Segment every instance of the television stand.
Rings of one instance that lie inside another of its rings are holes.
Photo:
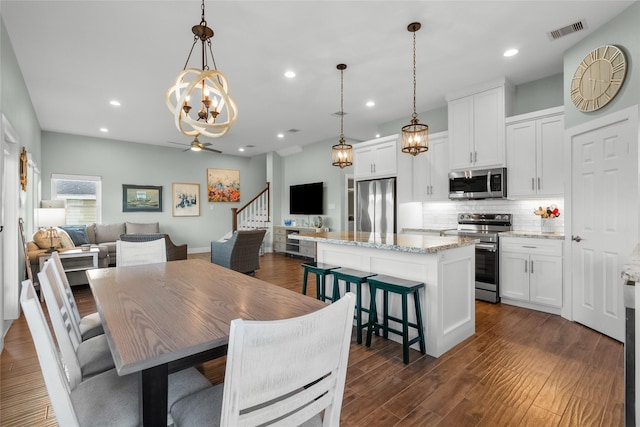
[[[312,227],[282,226],[273,226],[274,234],[273,251],[276,253],[284,253],[289,255],[315,259],[316,257],[316,243],[309,241],[302,241],[290,238],[291,235],[305,233],[315,233],[316,229]]]

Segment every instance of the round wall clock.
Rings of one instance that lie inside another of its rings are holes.
[[[620,89],[626,76],[627,64],[624,52],[618,47],[611,45],[604,45],[593,50],[582,59],[575,72],[570,87],[570,93],[573,103],[580,111],[587,112],[595,111],[607,105],[616,95]]]

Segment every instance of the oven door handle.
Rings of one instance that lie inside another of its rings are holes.
[[[486,243],[476,243],[475,247],[478,249],[487,251],[492,252],[496,252],[497,250],[497,246],[496,244]]]

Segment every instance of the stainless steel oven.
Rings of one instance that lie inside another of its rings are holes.
[[[499,272],[499,233],[511,230],[512,214],[481,214],[463,213],[458,215],[458,228],[454,230],[448,230],[443,233],[447,235],[455,235],[475,238],[479,240],[475,247],[475,293],[476,299],[494,303],[499,302],[499,285],[500,281]]]

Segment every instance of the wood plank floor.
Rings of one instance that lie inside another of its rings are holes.
[[[476,302],[476,334],[438,359],[412,351],[410,365],[403,365],[400,344],[377,338],[369,348],[352,343],[341,420],[343,426],[623,426],[623,348],[622,344],[585,327],[556,316],[506,305]],[[8,331],[0,361],[0,426],[40,426],[57,425],[47,396],[35,351],[25,320],[22,316]],[[292,290],[299,292],[302,277],[301,260],[268,253],[261,261],[261,269],[256,272],[256,277]],[[89,287],[73,288],[82,314],[96,311]],[[224,358],[204,364],[202,370],[213,383],[220,383],[224,376]],[[309,295],[316,295],[312,284]],[[208,258],[208,254],[191,256]]]

